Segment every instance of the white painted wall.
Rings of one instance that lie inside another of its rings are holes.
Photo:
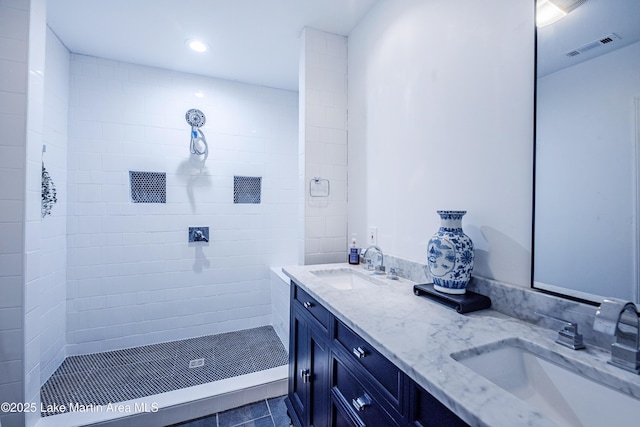
[[[537,145],[535,273],[536,281],[598,295],[604,295],[629,300],[635,299],[634,275],[636,237],[634,227],[636,191],[635,178],[636,146],[635,135],[634,98],[640,95],[640,43],[636,43],[538,79]]]
[[[69,354],[108,350],[260,326],[270,323],[270,266],[294,264],[297,258],[296,221],[297,181],[297,93],[201,77],[72,54],[69,134],[67,340]],[[128,170],[167,172],[167,204],[132,204],[129,195]],[[210,156],[203,165],[189,158],[190,127],[185,120],[185,111],[196,107],[204,112],[208,121],[202,129],[210,146]],[[262,204],[233,204],[233,175],[262,176]],[[188,245],[188,226],[210,226],[210,244]],[[197,91],[205,95],[201,98],[194,96]]]
[[[469,211],[463,220],[463,227],[475,243],[475,274],[524,286],[530,285],[534,55],[534,2],[529,0],[448,1],[444,0],[382,0],[349,36],[349,192],[349,231],[365,237],[368,225],[378,227],[378,243],[385,252],[425,263],[427,240],[439,228],[439,218],[435,211],[441,209],[461,209]]]

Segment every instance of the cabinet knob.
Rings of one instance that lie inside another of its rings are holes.
[[[308,301],[303,303],[303,306],[308,309],[312,307],[313,305],[313,303]]]
[[[360,347],[353,348],[353,350],[352,351],[354,355],[359,358],[363,358],[367,355],[366,354],[365,350]]]
[[[368,406],[370,406],[372,402],[370,397],[365,393],[362,396],[352,400],[352,404],[357,411],[362,411]]]

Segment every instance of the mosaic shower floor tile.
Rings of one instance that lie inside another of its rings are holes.
[[[251,329],[101,353],[68,357],[40,389],[42,405],[46,408],[72,404],[91,405],[104,405],[144,397],[282,366],[288,364],[288,354],[271,325]],[[42,416],[54,415],[59,412],[43,412]]]

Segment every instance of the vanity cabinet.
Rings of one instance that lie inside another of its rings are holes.
[[[365,340],[334,316],[297,284],[292,281],[291,290],[290,342],[288,395],[285,401],[293,424],[298,427],[354,427],[373,426],[414,427],[467,426],[464,422],[430,394],[420,387]]]

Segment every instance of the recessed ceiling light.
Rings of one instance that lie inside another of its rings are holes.
[[[543,27],[551,24],[556,22],[568,14],[550,1],[544,0],[538,0],[537,5],[536,23],[537,27]]]
[[[186,41],[187,45],[193,50],[197,52],[204,52],[208,50],[208,44],[200,40],[194,39],[190,39]]]
[[[203,92],[195,92],[194,95],[195,97],[202,98],[205,96]]]
[[[588,0],[536,0],[536,24],[538,28],[553,24],[564,17],[578,7]]]

